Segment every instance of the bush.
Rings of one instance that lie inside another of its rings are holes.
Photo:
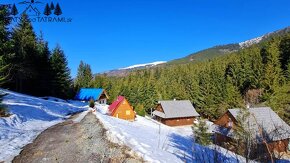
[[[2,103],[2,99],[4,95],[5,96],[6,95],[1,92],[0,93],[0,117],[4,117],[9,116],[7,113],[7,111],[5,107]]]
[[[90,99],[89,103],[89,107],[94,108],[95,104],[95,101],[92,99]]]
[[[7,116],[6,113],[6,109],[2,106],[0,106],[0,117],[4,117]]]
[[[143,105],[138,103],[136,107],[135,108],[135,112],[139,115],[144,117],[145,116],[145,112],[144,107]]]

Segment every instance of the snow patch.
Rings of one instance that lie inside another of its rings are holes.
[[[249,40],[239,43],[240,47],[244,48],[247,47],[251,46],[251,45],[259,43],[264,37],[265,36],[262,36]]]
[[[166,63],[166,61],[157,61],[155,62],[142,64],[138,64],[123,68],[117,69],[120,70],[131,69],[141,67],[149,67],[156,66],[157,65]]]
[[[80,114],[79,115],[78,117],[73,120],[74,123],[78,123],[82,121],[87,114],[93,110],[90,108],[89,109],[85,111]]]

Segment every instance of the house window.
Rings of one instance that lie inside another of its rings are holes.
[[[126,110],[126,115],[130,115],[131,114],[130,110]]]
[[[233,123],[231,119],[232,118],[229,118],[228,125],[229,128],[232,128],[233,127]]]
[[[177,122],[179,122],[179,119],[177,119]]]
[[[190,119],[187,119],[188,122]]]

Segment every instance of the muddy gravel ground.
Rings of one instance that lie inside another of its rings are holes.
[[[142,159],[132,155],[128,147],[122,146],[112,143],[107,140],[105,135],[106,131],[96,117],[90,112],[80,123],[75,123],[71,120],[79,115],[76,115],[62,123],[56,125],[46,130],[37,137],[34,142],[26,146],[20,154],[20,155],[14,158],[13,163],[29,163],[54,162],[69,163],[110,162],[143,162]]]

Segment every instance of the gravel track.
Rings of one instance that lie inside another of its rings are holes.
[[[139,158],[130,154],[131,153],[128,147],[122,146],[112,143],[107,140],[105,135],[106,131],[96,117],[92,113],[88,113],[81,122],[75,124],[72,120],[79,115],[75,115],[69,119],[64,122],[51,127],[40,134],[34,141],[34,142],[25,146],[20,155],[14,158],[13,163],[39,163],[50,162],[57,163],[59,162],[64,163],[87,162],[134,162],[142,162],[142,159]]]

